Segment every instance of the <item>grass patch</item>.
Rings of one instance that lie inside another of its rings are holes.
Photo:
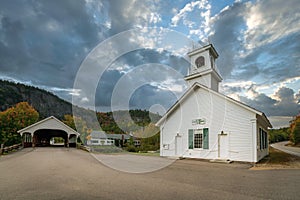
[[[261,168],[259,167],[266,168],[300,168],[300,157],[292,155],[270,147],[269,150],[269,155],[267,156],[254,166],[259,168]]]
[[[138,152],[132,152],[130,153],[134,155],[149,156],[160,156],[160,153],[158,152],[152,153]]]
[[[287,164],[296,161],[300,161],[300,158],[296,156],[292,155],[289,154],[273,148],[271,147],[270,146],[269,152],[269,156],[268,156],[264,159],[267,159],[268,163],[273,164]]]
[[[126,152],[121,148],[117,147],[113,145],[111,146],[103,146],[105,145],[101,146],[102,145],[98,146],[90,146],[91,150],[91,152],[104,153],[121,153]]]

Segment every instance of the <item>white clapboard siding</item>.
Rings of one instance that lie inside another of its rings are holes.
[[[161,156],[179,156],[175,154],[175,136],[179,134],[182,138],[183,157],[213,159],[218,157],[218,135],[223,131],[228,137],[228,159],[232,160],[241,161],[255,162],[254,146],[253,142],[256,141],[252,133],[252,126],[251,119],[256,118],[256,113],[244,108],[221,95],[216,95],[215,93],[203,88],[199,88],[184,98],[174,111],[169,114],[161,130]],[[202,129],[204,128],[209,128],[209,149],[194,150],[188,149],[188,129]],[[203,125],[192,125],[192,119],[205,118],[207,122]],[[163,145],[168,146],[168,149],[164,149]]]

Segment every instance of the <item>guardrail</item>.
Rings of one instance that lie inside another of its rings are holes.
[[[0,149],[0,155],[4,154],[5,153],[9,153],[11,151],[19,149],[22,145],[21,142],[20,144],[16,144],[8,147],[4,147],[3,149]]]
[[[91,148],[83,145],[78,145],[77,148],[78,148],[85,151],[90,152],[91,150],[89,149]]]

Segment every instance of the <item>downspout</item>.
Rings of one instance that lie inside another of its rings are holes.
[[[251,136],[252,144],[252,159],[253,163],[256,163],[257,161],[257,154],[256,145],[255,141],[256,141],[257,130],[256,130],[257,128],[256,127],[257,119],[255,118],[256,119],[252,119],[250,120],[252,125],[252,135],[251,133],[252,137]]]
[[[164,150],[163,145],[163,131],[164,127],[161,127],[160,132],[160,137],[161,139],[160,144],[160,148],[161,152],[160,150],[160,156],[161,156],[165,155],[163,153]]]

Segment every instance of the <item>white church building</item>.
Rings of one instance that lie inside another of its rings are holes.
[[[212,44],[191,51],[188,55],[191,61],[191,65],[188,74],[185,78],[189,86],[188,90],[182,96],[165,114],[157,123],[156,125],[160,127],[160,155],[165,156],[189,158],[210,159],[218,159],[230,161],[234,161],[257,162],[269,154],[268,149],[268,128],[273,127],[264,113],[220,93],[219,92],[219,83],[223,80],[216,69],[215,62],[218,56],[218,54]]]

